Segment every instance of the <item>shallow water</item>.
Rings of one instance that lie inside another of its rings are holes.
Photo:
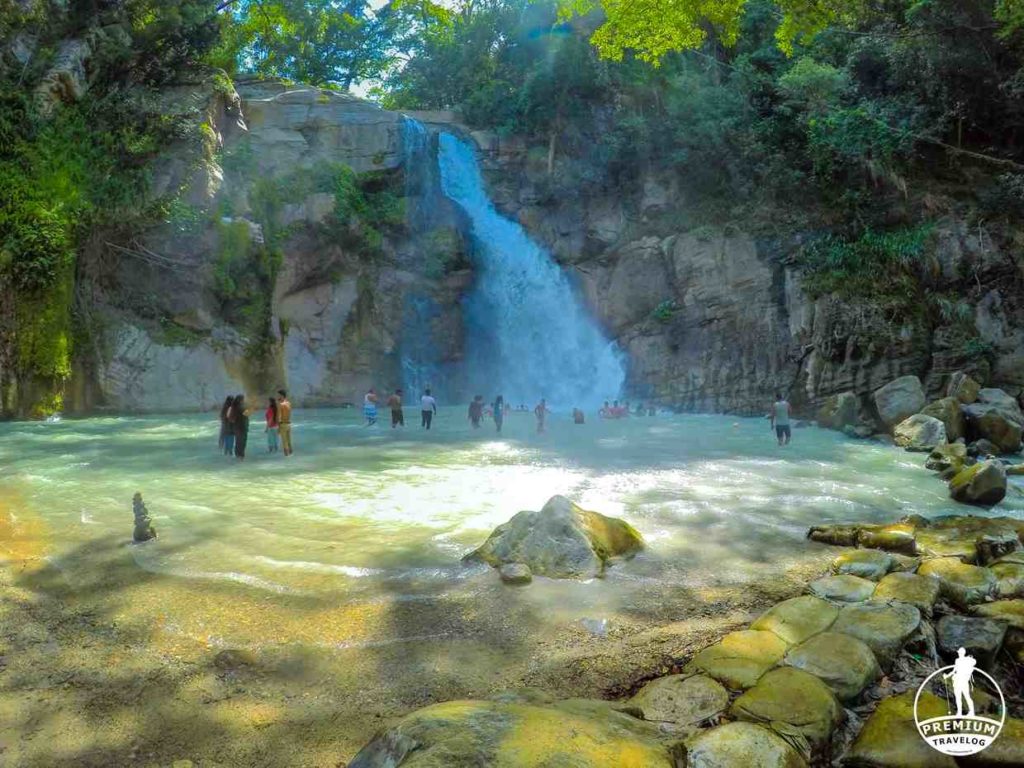
[[[430,433],[421,432],[410,410],[406,429],[364,428],[356,410],[296,411],[295,457],[267,456],[262,429],[254,423],[244,464],[217,454],[216,421],[208,416],[125,417],[0,425],[0,491],[17,517],[42,521],[48,561],[60,578],[37,586],[69,591],[100,604],[116,602],[110,613],[119,619],[144,620],[167,636],[238,647],[293,643],[344,648],[456,636],[478,630],[471,618],[477,598],[491,608],[509,594],[486,567],[461,565],[460,558],[518,510],[539,508],[551,495],[562,493],[589,508],[626,519],[641,531],[649,546],[643,554],[589,583],[539,581],[511,597],[536,627],[574,622],[598,634],[619,621],[673,620],[666,606],[683,591],[759,582],[817,556],[823,548],[804,539],[808,525],[840,520],[889,520],[912,512],[928,516],[965,511],[948,500],[944,485],[923,468],[923,456],[813,428],[795,430],[793,445],[780,450],[764,420],[711,416],[665,416],[573,425],[563,413],[554,415],[547,435],[535,435],[532,414],[512,413],[501,436],[490,425],[472,431],[462,409],[443,409]],[[142,545],[130,545],[133,492],[142,491],[160,538]],[[1024,498],[1015,488],[994,513],[1024,516]],[[431,619],[430,604],[458,605],[457,618]],[[395,621],[395,605],[407,612],[427,611],[417,620]]]

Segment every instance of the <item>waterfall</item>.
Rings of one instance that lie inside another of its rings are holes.
[[[560,408],[589,407],[619,396],[625,377],[622,357],[614,344],[606,338],[586,310],[563,271],[543,248],[532,241],[521,226],[498,213],[487,194],[473,148],[449,133],[439,136],[439,162],[442,190],[469,218],[473,239],[477,282],[465,305],[470,380],[479,393],[489,397],[501,392],[509,403],[535,403],[541,396]]]

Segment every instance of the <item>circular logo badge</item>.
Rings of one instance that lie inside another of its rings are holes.
[[[998,736],[1005,722],[1005,700],[997,683],[989,674],[978,668],[976,660],[961,648],[954,664],[940,669],[930,675],[918,689],[914,702],[914,716],[920,736],[934,749],[949,756],[973,755],[987,748]],[[930,692],[946,703],[946,715],[922,717],[919,707],[924,692]]]

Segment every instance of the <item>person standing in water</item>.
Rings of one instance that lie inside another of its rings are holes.
[[[501,434],[505,413],[505,405],[503,396],[499,394],[496,398],[493,404],[493,416],[495,423],[497,432]]]
[[[782,392],[776,392],[776,400],[772,407],[771,414],[771,425],[775,430],[777,439],[780,446],[788,445],[791,439],[790,412],[790,404],[783,397]]]
[[[282,449],[284,456],[289,456],[293,454],[291,429],[292,427],[292,406],[284,389],[278,390],[277,412],[278,430]]]
[[[421,427],[427,430],[431,429],[433,416],[437,414],[437,406],[436,399],[431,395],[431,391],[428,387],[421,398]]]
[[[578,408],[573,408],[573,416],[574,424],[579,425],[585,424],[585,416],[584,411]]]
[[[233,455],[234,449],[234,435],[231,420],[231,411],[234,404],[234,397],[229,395],[226,398],[220,412],[220,425],[219,446],[225,456],[229,456]]]
[[[249,426],[249,416],[246,410],[244,395],[240,394],[235,397],[234,410],[235,414],[233,422],[234,432],[234,450],[235,456],[239,461],[244,460],[246,451]]]
[[[391,427],[393,429],[400,425],[404,427],[404,414],[402,404],[402,390],[397,388],[388,399],[387,403],[391,412]]]
[[[546,418],[548,411],[546,404],[546,400],[542,398],[534,410],[537,422],[537,430],[538,434],[545,432]]]
[[[268,454],[277,452],[279,443],[278,438],[279,434],[278,411],[278,407],[276,399],[271,397],[267,408],[264,415],[265,416]]]
[[[468,410],[468,417],[471,422],[473,428],[476,429],[480,427],[480,423],[483,415],[483,407],[484,407],[482,395],[477,395],[470,404]]]
[[[377,418],[377,396],[374,389],[370,388],[364,397],[364,402],[363,411],[366,422],[365,426],[372,426],[376,424]]]

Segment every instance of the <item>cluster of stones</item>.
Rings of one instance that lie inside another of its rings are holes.
[[[839,429],[852,435],[866,437],[874,433],[878,425],[891,434],[895,443],[909,451],[933,452],[928,461],[928,467],[937,470],[948,483],[951,497],[960,502],[982,506],[992,506],[1004,498],[1007,487],[1007,475],[1024,471],[1024,466],[1008,466],[995,457],[1019,452],[1024,428],[1024,415],[1016,399],[1001,389],[984,388],[962,372],[950,376],[944,397],[928,404],[920,380],[915,376],[903,376],[873,392],[874,413],[868,413],[854,393],[848,392],[829,398],[818,414],[818,425]]]
[[[156,537],[156,532],[147,509],[143,501],[141,493],[136,492],[133,497],[133,507],[134,521],[133,540],[138,543],[144,542]]]
[[[952,516],[932,521],[912,517],[891,525],[838,525],[812,528],[810,539],[848,548],[834,560],[830,573],[808,585],[808,594],[777,603],[744,629],[729,634],[694,655],[679,674],[654,679],[626,701],[555,701],[535,693],[508,694],[484,701],[447,702],[422,709],[376,737],[356,757],[349,768],[455,768],[480,765],[529,766],[553,765],[718,768],[747,765],[759,768],[798,768],[828,764],[874,768],[943,768],[1024,765],[1024,721],[1009,716],[999,738],[979,757],[955,759],[933,750],[918,734],[913,714],[915,693],[922,680],[963,647],[1000,678],[1014,680],[1000,664],[1024,664],[1024,520]],[[946,715],[946,702],[925,691],[917,704],[924,718]]]

